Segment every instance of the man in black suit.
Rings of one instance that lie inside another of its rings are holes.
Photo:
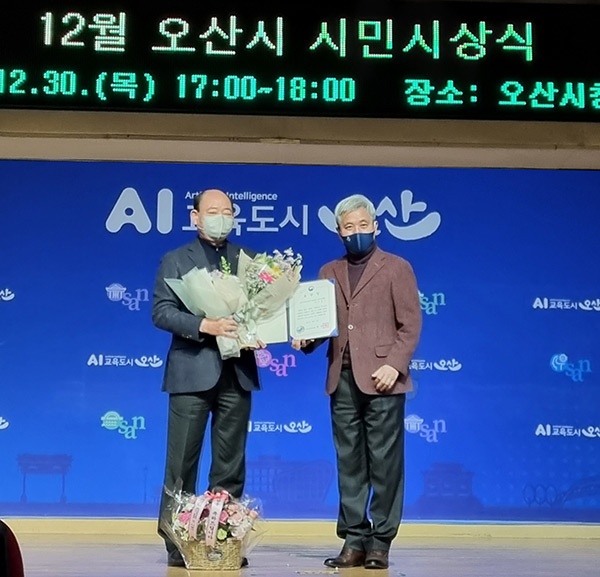
[[[180,278],[194,267],[213,269],[220,268],[222,256],[227,260],[232,274],[236,274],[241,247],[226,240],[234,225],[233,208],[230,198],[221,190],[209,189],[195,197],[191,217],[198,230],[198,238],[186,245],[168,253],[162,258],[156,279],[153,298],[152,319],[155,326],[173,334],[167,358],[162,389],[169,394],[169,404],[166,465],[164,480],[165,487],[172,490],[178,478],[183,480],[183,492],[195,493],[201,452],[207,424],[211,416],[211,462],[208,481],[210,488],[221,487],[237,498],[241,497],[245,480],[245,451],[251,404],[251,391],[259,389],[259,378],[253,350],[242,350],[240,358],[222,360],[216,342],[217,336],[235,338],[238,326],[233,318],[212,318],[191,314],[165,282],[165,278]],[[165,541],[169,566],[184,566],[181,554],[159,525],[159,533]],[[160,509],[161,518],[168,503],[163,493]],[[251,257],[256,253],[244,249]]]

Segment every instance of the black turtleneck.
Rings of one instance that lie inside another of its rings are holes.
[[[374,242],[367,253],[359,256],[348,253],[346,258],[348,265],[348,275],[351,295],[353,293],[370,259],[378,245]],[[346,343],[342,359],[342,367],[347,369],[351,367],[351,357],[349,347],[349,343]]]
[[[348,263],[348,274],[351,294],[353,293],[366,267],[369,260],[377,247],[376,241],[371,246],[367,253],[359,256],[348,253],[346,258]]]
[[[223,256],[227,257],[226,246],[227,248],[227,240],[224,240],[222,244],[218,246],[213,245],[208,241],[199,236],[198,239],[203,248],[210,266],[206,267],[210,270],[216,270],[221,268],[221,257]]]

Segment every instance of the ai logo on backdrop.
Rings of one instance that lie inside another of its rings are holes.
[[[584,374],[591,374],[591,364],[589,360],[580,360],[576,362],[569,362],[568,356],[563,353],[552,355],[550,363],[551,368],[556,372],[565,374],[565,375],[575,382],[583,382],[583,378]]]
[[[145,234],[152,231],[153,223],[135,188],[128,187],[123,190],[107,218],[105,225],[107,231],[111,233],[117,233],[126,225],[132,226],[140,233]],[[173,227],[173,192],[169,189],[165,188],[158,191],[156,203],[156,220],[155,225],[158,232],[162,234],[167,234],[171,232]]]
[[[3,301],[7,302],[13,300],[15,297],[15,293],[10,290],[9,288],[4,288],[6,289],[0,290],[0,300]]]
[[[259,349],[255,351],[255,356],[258,368],[269,368],[269,370],[273,372],[279,377],[288,377],[288,369],[292,368],[296,368],[296,358],[294,354],[284,354],[281,360],[272,356],[271,352],[266,349]]]
[[[132,187],[126,187],[121,192],[106,220],[105,227],[109,233],[117,233],[124,227],[133,227],[138,233],[146,234],[154,229],[161,234],[169,234],[173,231],[174,209],[174,195],[171,189],[163,188],[158,191],[155,204],[145,206],[137,190]],[[415,200],[413,192],[407,189],[399,194],[399,207],[386,195],[377,206],[376,212],[389,234],[400,240],[407,241],[418,240],[432,235],[440,228],[442,217],[438,211],[428,210],[428,204],[421,200]],[[245,191],[240,193],[229,193],[231,201],[277,201],[277,193],[256,193]],[[318,210],[318,217],[322,225],[333,233],[337,228],[333,211],[328,206],[321,206]],[[294,218],[292,211],[293,207],[289,207],[285,219],[279,226],[291,223],[297,227],[302,226],[302,235],[308,234],[308,205],[303,205],[302,225]],[[254,206],[253,211],[253,221],[265,223],[272,218],[254,218],[259,210],[272,210],[272,206]],[[278,227],[266,228],[262,226],[256,230],[277,232]],[[236,213],[236,231],[238,227],[246,219],[238,219]],[[196,194],[187,192],[186,199],[192,198]],[[194,230],[191,226],[182,230]],[[388,214],[393,220],[387,219]]]
[[[10,424],[9,421],[0,416],[0,431],[4,430],[8,428]]]
[[[132,417],[131,423],[123,418],[117,411],[108,411],[101,417],[102,427],[110,431],[116,431],[127,439],[137,439],[137,432],[141,430],[146,430],[145,418],[141,416]]]
[[[113,283],[106,287],[105,288],[108,299],[114,302],[119,302],[131,311],[140,311],[140,303],[145,302],[149,302],[149,293],[147,289],[137,289],[133,292],[127,292],[127,288],[119,283]]]
[[[558,298],[536,297],[533,303],[533,309],[546,310],[550,309],[559,310],[579,310],[591,312],[600,312],[600,298],[590,299],[584,299],[583,301],[579,301],[566,298]]]
[[[439,440],[439,435],[447,433],[446,421],[442,419],[438,419],[434,420],[432,425],[427,424],[419,415],[412,414],[405,417],[405,430],[411,434],[419,434],[420,437],[425,439],[429,443],[437,443]]]
[[[143,368],[160,368],[164,363],[162,359],[156,355],[149,356],[143,355],[144,356],[134,358],[123,355],[96,354],[92,353],[89,357],[86,364],[91,367],[133,367],[135,366]]]
[[[575,437],[594,438],[592,439],[600,438],[600,426],[590,425],[586,427],[578,427],[571,425],[556,425],[539,423],[535,432],[536,437],[553,437],[557,436],[564,437]]]

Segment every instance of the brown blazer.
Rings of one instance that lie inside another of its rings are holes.
[[[329,339],[328,370],[326,388],[327,394],[332,394],[337,387],[341,372],[343,351],[349,341],[353,374],[359,389],[368,394],[377,394],[371,374],[385,363],[400,371],[400,375],[396,384],[389,394],[395,394],[410,391],[413,387],[408,367],[419,340],[422,322],[420,303],[415,276],[410,264],[402,258],[377,248],[369,260],[352,296],[350,292],[347,261],[345,257],[324,265],[320,271],[319,278],[334,280],[336,285],[337,316],[339,336]]]

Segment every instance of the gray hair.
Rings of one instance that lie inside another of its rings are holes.
[[[360,194],[354,194],[340,201],[336,206],[334,212],[337,226],[340,226],[342,216],[347,213],[352,212],[361,208],[365,208],[373,221],[376,219],[376,210],[372,202],[366,197]]]

